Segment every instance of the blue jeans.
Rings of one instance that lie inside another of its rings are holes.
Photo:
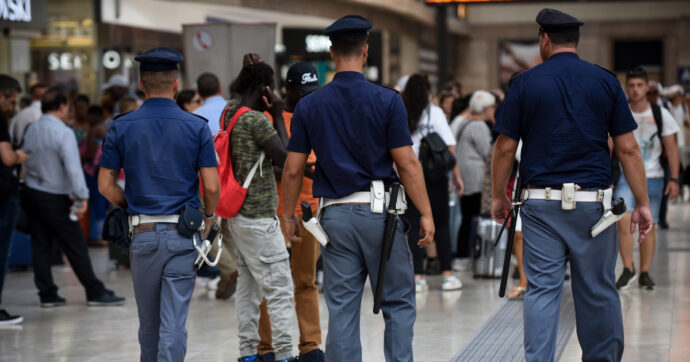
[[[376,288],[378,270],[382,246],[386,213],[378,214],[371,213],[370,206],[366,205],[335,205],[324,208],[321,223],[329,239],[330,247],[322,250],[324,273],[324,294],[329,313],[328,333],[326,344],[326,361],[361,361],[362,357],[359,326],[362,292],[368,275],[373,292]],[[384,348],[385,358],[387,362],[413,361],[412,339],[416,312],[412,257],[401,226],[399,224],[386,270],[381,309],[385,323],[384,340]]]
[[[1,302],[2,293],[7,266],[7,261],[9,253],[14,232],[15,225],[17,221],[19,208],[19,198],[15,195],[9,195],[4,201],[0,202],[0,304]]]
[[[138,334],[141,351],[141,361],[151,362],[156,361],[183,361],[185,356],[187,335],[185,324],[192,295],[196,276],[193,266],[197,253],[190,238],[184,238],[174,229],[166,229],[166,224],[158,223],[155,231],[139,233],[133,236],[130,251],[132,275],[140,325]]]
[[[614,224],[593,239],[589,234],[589,230],[603,214],[603,207],[600,203],[588,202],[578,202],[575,210],[562,210],[560,201],[527,200],[521,209],[524,246],[523,257],[525,273],[529,282],[524,300],[524,336],[525,354],[527,362],[540,361],[554,361],[562,290],[567,261],[570,261],[571,275],[571,287],[575,306],[577,333],[582,352],[582,361],[621,361],[624,341],[621,306],[619,296],[615,287],[615,269],[618,252],[617,230]]]

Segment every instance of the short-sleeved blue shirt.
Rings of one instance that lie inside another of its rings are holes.
[[[338,72],[331,82],[300,100],[294,112],[291,124],[291,136],[288,146],[289,151],[308,154],[313,150],[317,159],[313,187],[313,195],[317,197],[340,198],[359,191],[368,191],[372,180],[383,180],[387,185],[398,179],[393,167],[393,160],[389,150],[412,144],[407,122],[407,114],[399,94],[393,90],[368,82],[360,72]]]
[[[610,160],[608,138],[630,132],[637,127],[629,108],[628,103],[618,80],[612,73],[582,60],[574,53],[557,53],[547,61],[515,77],[506,98],[497,109],[495,131],[511,138],[523,141],[520,170],[524,185],[560,188],[563,183],[575,183],[584,188],[605,188],[611,186]]]
[[[217,167],[217,162],[213,140],[207,123],[201,118],[179,108],[173,100],[165,98],[150,98],[145,101],[139,109],[116,118],[108,131],[104,144],[100,166],[114,170],[125,169],[125,193],[129,215],[167,215],[179,213],[186,204],[195,207],[199,207],[199,169],[203,167]]]

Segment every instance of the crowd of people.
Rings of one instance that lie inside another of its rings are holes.
[[[335,166],[349,167],[353,161],[342,155],[358,153],[348,145],[314,138],[329,133],[313,123],[319,114],[337,117],[329,106],[313,104],[321,97],[352,97],[346,87],[362,85],[356,73],[367,50],[360,31],[369,23],[352,17],[328,32],[335,45],[332,50],[339,71],[333,83],[311,96],[320,87],[317,72],[309,63],[296,63],[288,70],[284,89],[275,89],[273,69],[256,54],[246,54],[243,67],[225,97],[220,79],[210,72],[198,76],[195,89],[179,89],[177,66],[182,57],[157,49],[140,56],[142,95],[119,74],[110,78],[98,103],[83,94],[68,94],[55,87],[39,83],[31,85],[18,110],[15,101],[22,91],[16,79],[0,74],[0,150],[2,154],[2,192],[0,196],[0,294],[5,276],[7,255],[20,211],[26,213],[33,254],[33,271],[41,307],[64,306],[50,271],[57,243],[84,287],[88,306],[122,305],[125,301],[95,277],[86,245],[104,245],[101,235],[107,211],[115,206],[127,208],[130,214],[162,215],[179,213],[177,205],[169,199],[153,201],[167,191],[178,196],[175,186],[195,192],[196,208],[203,208],[207,226],[216,223],[214,211],[220,192],[214,185],[228,182],[210,177],[218,163],[210,136],[229,132],[233,178],[245,184],[246,196],[236,216],[220,219],[223,252],[217,268],[220,278],[215,297],[228,300],[234,294],[237,308],[240,361],[285,361],[292,357],[291,315],[296,311],[300,335],[298,361],[324,361],[318,305],[317,268],[320,253],[317,240],[300,225],[302,200],[318,209],[316,179],[321,197],[337,199],[342,193],[329,187],[350,182]],[[447,82],[435,96],[426,74],[407,75],[397,82],[401,103],[392,100],[396,129],[382,131],[391,137],[389,149],[410,144],[415,161],[439,141],[453,161],[441,175],[424,172],[425,193],[408,187],[410,199],[404,218],[409,227],[406,246],[392,253],[411,252],[413,263],[409,281],[399,276],[386,293],[403,301],[397,306],[383,303],[386,325],[396,336],[386,336],[386,359],[411,359],[411,350],[389,346],[389,338],[411,339],[411,324],[414,320],[414,302],[403,289],[413,280],[416,294],[428,291],[425,275],[442,274],[441,290],[450,292],[463,287],[457,272],[468,271],[477,253],[477,219],[491,217],[491,165],[498,133],[494,132],[495,114],[506,97],[501,90],[478,90],[466,95],[458,81]],[[168,239],[166,250],[158,250],[159,233],[167,229],[132,224],[132,270],[141,326],[139,336],[143,360],[181,360],[186,350],[186,315],[196,274],[186,267],[193,249],[187,239]],[[690,175],[682,169],[690,159],[688,144],[690,93],[678,85],[664,88],[650,79],[642,68],[629,71],[624,86],[632,115],[639,128],[633,132],[641,150],[654,222],[665,229],[667,203],[681,194],[689,196]],[[364,277],[376,275],[369,261],[379,257],[366,250],[349,251],[338,237],[329,241],[348,252],[323,252],[329,321],[328,352],[337,360],[358,355],[358,333],[349,320],[358,314]],[[618,224],[623,271],[615,286],[626,289],[637,276],[633,258],[633,237],[630,226],[635,200],[621,169],[615,158],[612,164],[614,196],[625,199],[628,212]],[[165,154],[138,138],[125,138],[134,120],[169,116],[183,118],[190,124],[162,132],[160,123],[140,127],[169,135],[169,142],[190,140],[185,154],[177,148]],[[656,285],[650,275],[655,240],[653,229],[640,249],[639,285],[650,290]],[[419,186],[417,171],[408,154],[390,152],[382,162],[395,163],[402,182]],[[522,264],[522,235],[519,225],[514,250],[520,282],[508,295],[516,298],[524,295],[529,283]],[[332,236],[351,233],[334,222],[351,217],[340,208],[330,208],[323,216],[324,229]],[[132,159],[131,153],[166,160],[173,154],[187,162],[179,172]],[[169,173],[171,186],[156,192],[148,182]],[[521,160],[517,151],[506,193],[512,193]],[[23,319],[0,308],[0,324],[21,323]],[[452,205],[458,198],[461,212],[460,230],[454,230]],[[395,97],[389,90],[364,88],[363,92],[388,97]],[[360,201],[349,202],[351,215],[357,215]],[[167,268],[180,271],[174,280],[165,276]],[[348,264],[347,257],[363,259],[363,265]],[[325,147],[342,148],[343,154],[324,152]],[[152,168],[155,176],[141,176],[143,168]],[[204,195],[199,197],[198,173],[202,179]],[[383,170],[379,177],[391,179],[391,170]],[[340,124],[337,132],[356,132]],[[395,307],[400,318],[396,321],[390,312]],[[371,136],[352,133],[365,141]],[[351,32],[360,37],[342,39]],[[617,154],[610,141],[610,154]],[[344,290],[357,290],[353,297]]]

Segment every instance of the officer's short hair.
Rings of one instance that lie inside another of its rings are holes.
[[[356,56],[362,53],[367,42],[367,38],[360,38],[362,39],[348,40],[342,40],[332,41],[332,49],[333,53],[337,56]]]
[[[202,73],[197,79],[197,90],[201,98],[206,98],[215,95],[219,92],[220,86],[220,82],[217,76],[211,73]]]
[[[0,74],[0,92],[2,92],[6,98],[12,97],[16,93],[21,93],[21,87],[16,79],[8,75],[4,74]]]
[[[150,71],[140,70],[140,78],[143,84],[143,88],[146,93],[160,93],[169,91],[177,78],[178,71],[175,69],[172,70],[164,71]]]
[[[474,92],[469,102],[469,106],[471,113],[475,114],[479,114],[483,113],[485,109],[496,104],[496,99],[494,95],[486,91],[482,90],[479,90]]]
[[[59,110],[62,105],[68,104],[68,99],[64,92],[60,88],[54,87],[46,91],[41,100],[41,109],[42,113],[46,113]]]
[[[556,46],[571,45],[571,44],[577,46],[579,42],[580,34],[579,30],[574,32],[552,33],[546,33],[548,34],[552,44]]]
[[[646,70],[639,66],[628,70],[626,74],[626,83],[631,79],[637,78],[642,79],[646,84],[648,81],[648,74]]]
[[[243,67],[237,78],[233,83],[233,87],[236,92],[240,94],[266,86],[273,87],[273,81],[274,73],[272,68],[267,64],[262,62],[260,63],[250,64]]]

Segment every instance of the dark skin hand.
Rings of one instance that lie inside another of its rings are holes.
[[[242,98],[240,104],[254,110],[262,112],[267,111],[272,117],[274,121],[273,125],[278,134],[265,142],[261,146],[274,165],[282,167],[287,156],[286,148],[288,141],[287,133],[282,115],[283,103],[271,90],[267,85],[265,89],[272,98],[270,101],[265,97],[266,92],[256,89],[250,90],[242,94]]]
[[[98,148],[98,141],[101,141],[105,139],[107,132],[107,127],[104,122],[99,124],[95,125],[90,129],[87,143],[87,147],[85,152],[82,156],[82,163],[92,162]]]

